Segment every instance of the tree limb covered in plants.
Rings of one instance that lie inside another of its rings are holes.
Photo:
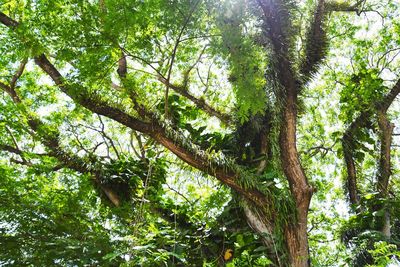
[[[324,22],[326,14],[325,7],[325,0],[319,0],[314,12],[314,17],[308,30],[306,42],[305,47],[305,55],[300,67],[303,83],[307,82],[311,77],[317,70],[319,64],[326,55],[326,45],[327,47],[326,33],[324,27]]]

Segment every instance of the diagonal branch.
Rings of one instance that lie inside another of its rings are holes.
[[[11,83],[10,81],[10,86],[11,88],[15,88],[16,83],[23,73],[27,62],[27,59],[24,59],[21,63],[18,69],[12,78]]]
[[[324,23],[326,16],[329,12],[338,11],[355,11],[359,14],[360,6],[365,3],[365,0],[358,0],[355,4],[351,5],[346,2],[341,3],[322,0],[318,0],[318,3],[315,9],[313,21],[311,23],[307,35],[304,59],[302,61],[300,67],[300,71],[302,78],[303,83],[306,83],[317,70],[318,66],[326,55],[327,42],[326,33],[324,29]]]
[[[386,112],[389,108],[395,99],[400,93],[400,78],[392,88],[388,94],[380,101],[375,104],[375,108],[384,111],[382,112]]]
[[[18,22],[12,19],[6,15],[4,13],[0,12],[0,22],[6,26],[12,28],[16,27],[20,24]]]
[[[56,85],[65,93],[70,96],[73,100],[95,113],[105,116],[118,122],[134,130],[147,134],[191,166],[219,179],[223,183],[240,193],[244,196],[258,205],[265,205],[266,201],[264,194],[255,189],[251,190],[247,190],[237,183],[236,179],[239,174],[232,170],[226,170],[226,166],[222,166],[201,154],[196,153],[192,151],[176,138],[170,137],[175,135],[176,133],[171,134],[164,125],[154,118],[150,123],[144,122],[137,119],[117,108],[111,106],[106,102],[99,99],[95,99],[85,93],[85,89],[80,90],[81,95],[77,96],[73,93],[76,91],[65,83],[64,79],[56,68],[50,63],[43,53],[35,59],[35,63],[50,76]]]

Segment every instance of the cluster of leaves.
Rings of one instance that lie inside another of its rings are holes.
[[[233,87],[237,102],[237,115],[240,122],[248,121],[251,116],[258,114],[264,114],[267,100],[267,96],[265,92],[266,83],[265,78],[265,73],[267,65],[265,61],[267,57],[264,50],[261,45],[256,42],[257,30],[255,26],[256,21],[250,22],[254,19],[246,10],[240,1],[227,1],[220,8],[219,27],[219,31],[222,36],[214,45],[214,49],[218,52],[226,56],[229,68],[229,80]]]
[[[159,159],[152,161],[150,157],[144,162],[143,160],[136,160],[133,158],[129,157],[127,158],[121,158],[117,160],[112,160],[108,163],[102,164],[101,184],[109,186],[125,200],[137,199],[145,194],[146,199],[153,201],[157,200],[162,190],[162,184],[164,184],[166,175],[165,164],[163,160]]]
[[[392,250],[400,245],[400,237],[395,227],[393,227],[390,239],[384,236],[380,230],[382,226],[381,223],[384,218],[386,211],[390,212],[393,223],[395,226],[398,219],[396,216],[396,210],[400,204],[396,201],[383,198],[376,192],[372,192],[363,196],[358,207],[356,208],[359,212],[351,217],[341,228],[342,238],[343,242],[350,248],[352,249],[352,255],[348,257],[348,261],[356,265],[362,265],[376,263],[388,258],[385,256],[392,255],[396,255],[395,253],[389,254],[382,254],[383,248]],[[381,207],[381,209],[377,209],[377,207]],[[385,265],[378,265],[379,266],[387,266]]]
[[[341,112],[340,119],[345,122],[352,122],[360,112],[371,110],[374,106],[371,104],[381,99],[387,90],[387,89],[383,84],[383,80],[380,76],[379,70],[362,66],[358,72],[353,74],[345,82],[345,87],[341,90],[340,94]]]
[[[0,263],[18,266],[25,265],[71,265],[102,264],[106,262],[101,257],[114,250],[118,243],[111,240],[111,235],[105,224],[111,214],[109,209],[100,205],[93,191],[93,187],[88,179],[76,179],[72,173],[39,175],[26,174],[18,169],[7,167],[2,163],[0,167],[0,174],[2,178],[0,182],[0,237],[2,244],[0,251]]]

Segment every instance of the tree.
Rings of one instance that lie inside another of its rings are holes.
[[[118,0],[74,1],[9,1],[1,6],[0,20],[4,31],[1,37],[2,54],[1,59],[2,73],[1,88],[8,96],[3,98],[1,118],[1,148],[17,168],[38,169],[42,174],[68,170],[79,173],[78,177],[90,177],[94,185],[117,208],[134,199],[138,203],[151,202],[151,211],[167,219],[172,211],[175,223],[179,220],[184,227],[193,229],[160,199],[166,180],[167,162],[180,160],[186,164],[178,167],[197,170],[214,178],[232,190],[231,194],[239,202],[245,219],[255,233],[261,236],[269,258],[278,266],[309,266],[308,219],[311,199],[317,188],[309,182],[310,173],[298,148],[299,120],[308,111],[303,101],[312,83],[325,79],[318,74],[327,68],[320,65],[330,52],[331,38],[344,16],[352,17],[379,9],[363,0],[348,3],[321,0],[303,2],[270,0],[240,1],[173,1],[155,0],[131,2]],[[372,138],[364,129],[376,129],[380,146],[376,184],[377,199],[388,200],[391,171],[391,149],[393,130],[387,111],[400,92],[400,82],[384,85],[381,71],[367,66],[361,57],[357,62],[358,72],[351,74],[345,72],[341,97],[344,122],[348,127],[342,138],[342,149],[347,171],[347,191],[355,212],[367,210],[367,205],[360,205],[356,160],[361,165],[365,144]],[[374,217],[377,223],[375,228],[389,238],[390,212],[384,203],[377,201],[370,209],[383,215]],[[396,48],[390,48],[393,33],[382,44],[384,68],[395,65],[387,59]],[[328,153],[336,144],[329,148],[308,146],[307,154]],[[390,19],[399,9],[390,3],[383,18]],[[397,23],[394,32],[400,32]],[[354,54],[360,58],[361,50]]]

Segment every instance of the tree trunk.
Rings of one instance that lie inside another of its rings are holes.
[[[283,111],[283,116],[279,139],[281,163],[285,175],[289,183],[291,193],[296,205],[297,214],[297,222],[289,222],[285,229],[285,239],[289,256],[290,266],[299,267],[304,267],[309,266],[309,260],[307,230],[307,217],[313,189],[309,184],[306,176],[300,162],[299,155],[296,144],[296,134],[297,112],[296,106],[297,100],[296,90],[288,90],[288,96],[286,100],[286,105]]]
[[[298,267],[309,266],[309,262],[307,234],[307,223],[298,223],[295,225],[292,224],[284,226],[283,233],[284,231],[284,242],[286,251],[282,251],[282,248],[278,247],[274,239],[274,227],[282,227],[277,225],[273,225],[269,222],[265,220],[265,217],[261,218],[260,213],[245,205],[244,212],[248,223],[253,230],[262,236],[263,242],[268,249],[268,257],[274,262],[275,266],[293,266]]]
[[[244,208],[244,213],[249,226],[257,233],[261,236],[264,244],[268,249],[268,258],[272,260],[275,266],[289,266],[300,267],[309,266],[309,260],[307,232],[307,217],[307,213],[303,213],[302,219],[295,223],[291,223],[283,227],[284,240],[285,248],[278,247],[274,239],[275,227],[282,227],[279,225],[275,225],[270,221],[266,220],[266,216],[262,212],[258,212],[257,209],[246,206]],[[282,251],[283,248],[287,251]]]
[[[289,258],[290,266],[301,267],[306,267],[310,266],[309,255],[308,239],[307,234],[307,215],[304,219],[298,220],[297,224],[290,224],[286,226],[284,231],[285,237],[285,242],[289,254]]]

